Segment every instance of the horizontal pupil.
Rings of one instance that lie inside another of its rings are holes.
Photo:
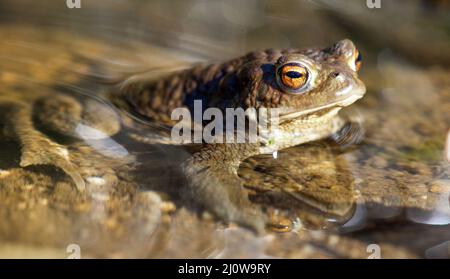
[[[292,79],[295,78],[299,78],[303,76],[303,74],[299,72],[295,71],[290,71],[286,73],[286,77],[287,76]]]

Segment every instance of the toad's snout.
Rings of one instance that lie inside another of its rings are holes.
[[[362,97],[366,93],[366,88],[363,82],[356,77],[354,73],[342,71],[343,72],[338,72],[334,73],[335,78],[335,82],[339,84],[340,89],[335,92],[336,97],[344,99],[352,97],[358,99]]]

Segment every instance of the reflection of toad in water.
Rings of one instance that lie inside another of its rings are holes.
[[[249,196],[252,201],[263,205],[270,217],[272,227],[277,230],[282,231],[296,230],[302,224],[310,228],[321,228],[328,227],[332,224],[338,224],[347,221],[353,215],[355,202],[354,179],[350,170],[344,154],[339,153],[338,149],[334,149],[324,142],[319,142],[300,147],[295,147],[279,153],[276,159],[268,154],[251,158],[245,161],[239,170],[239,174],[244,181],[244,185],[250,192]]]

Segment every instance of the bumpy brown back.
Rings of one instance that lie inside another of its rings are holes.
[[[252,105],[245,101],[254,98],[251,94],[255,95],[258,93],[242,90],[252,81],[244,80],[238,71],[247,70],[244,66],[248,63],[259,63],[262,65],[269,62],[274,62],[280,55],[300,51],[296,49],[279,50],[267,49],[269,50],[251,52],[246,55],[221,64],[201,65],[197,65],[189,69],[179,71],[151,81],[142,81],[132,82],[126,85],[121,91],[119,95],[120,101],[126,104],[129,109],[138,114],[150,120],[160,122],[171,123],[170,116],[173,110],[180,107],[187,107],[192,113],[194,100],[202,100],[202,108],[216,107],[220,109],[241,107],[245,108]]]

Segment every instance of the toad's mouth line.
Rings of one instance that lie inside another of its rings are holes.
[[[359,99],[363,97],[363,94],[354,94],[343,100],[342,100],[324,105],[313,108],[297,111],[295,111],[279,115],[279,119],[282,121],[286,121],[301,118],[308,116],[315,115],[319,116],[337,108],[342,108],[346,107],[355,102]]]

